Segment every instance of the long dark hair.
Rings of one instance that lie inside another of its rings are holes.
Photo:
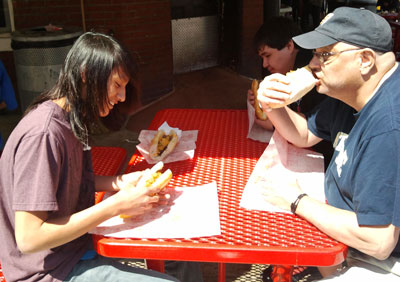
[[[58,80],[54,87],[38,96],[25,112],[25,114],[44,101],[66,98],[65,109],[68,110],[69,119],[73,133],[82,143],[87,144],[90,127],[98,122],[100,117],[100,112],[108,102],[108,81],[114,69],[115,70],[121,71],[129,77],[131,82],[136,73],[136,67],[132,60],[130,55],[113,37],[101,33],[87,32],[80,36],[75,42],[69,52],[61,69]],[[85,86],[85,93],[81,92]]]

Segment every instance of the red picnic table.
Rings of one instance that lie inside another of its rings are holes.
[[[225,281],[225,263],[264,264],[280,265],[285,279],[273,281],[291,281],[291,272],[294,266],[330,266],[339,264],[344,261],[347,253],[347,247],[324,234],[308,222],[292,214],[247,210],[239,206],[243,190],[259,158],[268,144],[251,140],[246,137],[248,128],[247,111],[243,110],[166,109],[157,113],[148,129],[156,130],[165,120],[172,127],[177,127],[182,130],[199,130],[195,153],[193,159],[165,164],[165,168],[170,168],[174,175],[168,187],[179,187],[196,186],[209,183],[214,180],[217,184],[221,230],[221,235],[217,236],[181,239],[160,239],[116,238],[94,235],[95,248],[99,254],[110,257],[137,258],[146,259],[151,268],[163,271],[163,260],[173,260],[215,262],[219,263],[219,282]],[[132,157],[125,172],[145,169],[151,167],[137,151]],[[207,208],[206,202],[203,208]]]

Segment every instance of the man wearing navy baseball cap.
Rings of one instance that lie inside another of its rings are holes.
[[[270,103],[283,103],[290,95],[292,91],[290,78],[277,74],[266,77],[260,85],[258,92],[261,105],[278,132],[291,143],[301,147],[310,147],[324,139],[332,142],[335,152],[326,171],[324,188],[328,204],[319,202],[304,194],[301,187],[264,187],[265,196],[267,200],[307,220],[333,238],[349,246],[349,253],[346,266],[324,269],[321,273],[329,276],[328,281],[400,281],[400,246],[398,242],[400,230],[400,72],[392,48],[392,30],[386,20],[374,13],[364,9],[341,7],[328,14],[318,27],[313,31],[294,37],[294,42],[303,48],[313,49],[314,55],[309,64],[310,69],[317,80],[316,88],[319,93],[329,96],[308,115],[304,117],[285,107],[274,109],[269,107]]]

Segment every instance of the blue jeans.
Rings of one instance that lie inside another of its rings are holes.
[[[186,261],[171,261],[167,260],[166,262],[165,260],[165,273],[177,278],[181,281],[186,282],[203,282],[203,277],[201,267],[200,268],[200,263],[196,262]]]
[[[138,268],[123,264],[112,258],[103,257],[99,255],[92,259],[79,261],[65,280],[65,282],[86,282],[101,281],[108,282],[106,281],[119,282],[147,282],[152,281],[156,282],[179,281],[177,279],[162,273],[141,268]]]

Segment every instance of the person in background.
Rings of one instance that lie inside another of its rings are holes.
[[[10,111],[12,111],[16,110],[18,106],[15,95],[14,89],[10,79],[4,66],[1,60],[0,61],[0,114],[6,114]],[[4,142],[1,133],[0,134],[0,157],[4,146]]]
[[[162,273],[133,267],[120,263],[114,259],[96,255],[91,248],[93,244],[89,231],[108,218],[121,214],[135,216],[148,212],[151,208],[164,195],[160,194],[160,187],[150,188],[136,186],[143,173],[139,171],[114,177],[108,176],[95,176],[93,172],[91,154],[89,143],[91,129],[101,117],[107,116],[117,104],[126,101],[126,86],[135,79],[136,69],[129,55],[113,37],[99,33],[87,32],[79,37],[70,50],[61,69],[59,79],[54,87],[37,97],[27,110],[24,116],[9,137],[0,160],[0,245],[2,250],[0,257],[3,272],[7,281],[177,281],[177,279]],[[94,201],[95,191],[107,191],[115,193],[95,206]],[[200,274],[189,270],[189,274],[195,276]],[[181,267],[182,272],[187,271]]]
[[[263,187],[266,200],[307,220],[329,236],[347,245],[349,249],[345,267],[321,268],[321,273],[328,277],[323,281],[399,281],[400,253],[399,233],[400,229],[400,70],[392,49],[392,29],[385,19],[368,10],[346,7],[341,7],[329,14],[314,31],[294,37],[294,41],[303,48],[314,50],[314,55],[309,65],[318,81],[316,90],[328,96],[311,115],[306,117],[296,114],[289,108],[272,109],[268,107],[269,103],[284,101],[290,90],[290,83],[285,76],[277,74],[266,77],[260,85],[259,92],[261,105],[271,121],[280,134],[290,142],[299,147],[310,147],[324,139],[331,141],[335,148],[334,155],[326,172],[324,185],[327,204],[317,201],[307,196],[298,185],[285,185],[278,187]]]
[[[294,43],[291,38],[302,33],[297,24],[290,19],[285,17],[274,17],[264,23],[258,30],[255,35],[253,40],[254,48],[262,60],[262,66],[270,74],[276,73],[285,74],[290,71],[306,66],[312,57],[312,51],[301,48]],[[310,93],[298,101],[288,106],[300,114],[304,114],[311,111],[317,105],[325,99],[325,95],[320,95],[314,88]],[[332,145],[328,142],[322,142],[314,147],[316,151],[323,153],[326,166],[329,162],[333,152]],[[273,130],[273,126],[270,120],[263,121],[255,118],[255,122],[267,130]],[[254,93],[249,89],[247,94],[250,104],[254,105]]]
[[[377,10],[379,10],[379,12],[398,12],[399,10],[400,2],[397,0],[378,0],[377,3]]]

